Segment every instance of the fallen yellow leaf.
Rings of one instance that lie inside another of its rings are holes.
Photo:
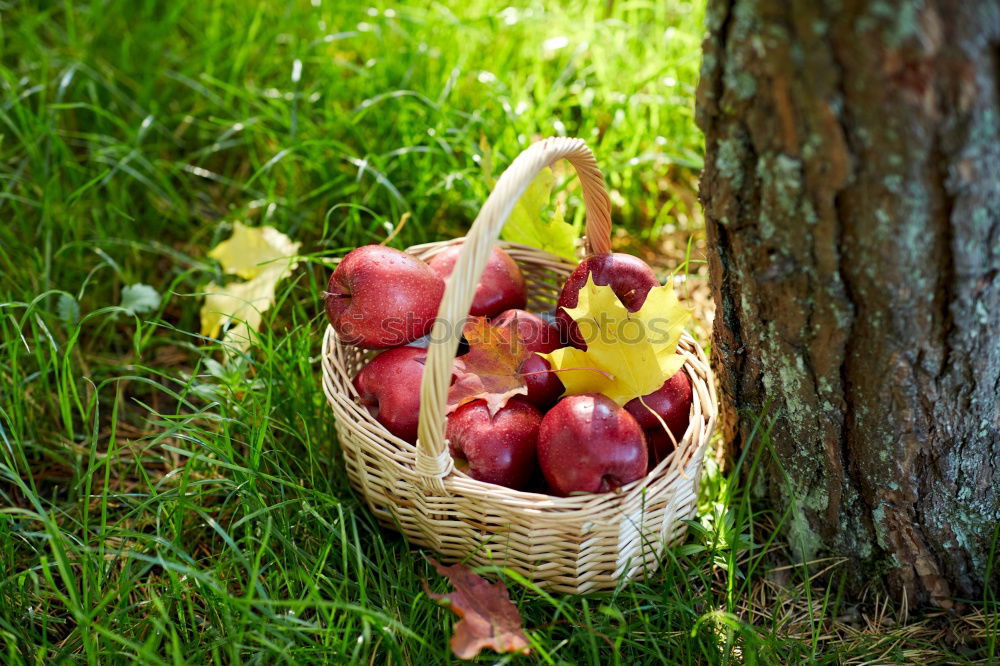
[[[292,241],[288,236],[269,226],[261,227],[249,227],[239,222],[235,222],[233,232],[230,238],[221,242],[208,252],[208,256],[218,260],[225,272],[236,274],[245,279],[253,279],[266,272],[277,270],[283,273],[282,277],[288,274],[295,265],[289,265],[288,259],[296,255],[300,244]]]
[[[216,339],[224,326],[233,324],[227,331],[223,340],[229,348],[240,351],[247,350],[252,342],[252,336],[259,328],[263,313],[274,303],[277,284],[290,274],[297,264],[294,260],[300,245],[272,227],[248,227],[236,221],[232,236],[219,244],[208,253],[211,257],[218,259],[224,271],[247,278],[246,282],[232,282],[224,286],[211,283],[202,288],[207,297],[200,311],[201,334]]]
[[[652,288],[639,311],[630,314],[609,286],[596,286],[589,275],[588,281],[580,293],[577,307],[565,309],[577,324],[587,344],[585,351],[567,347],[543,355],[566,387],[566,395],[596,392],[604,394],[621,406],[635,398],[655,391],[683,366],[683,357],[675,353],[682,330],[691,318],[690,312],[678,300],[670,285]]]
[[[201,310],[202,334],[212,338],[217,338],[223,326],[235,322],[227,331],[224,341],[232,344],[241,350],[245,350],[251,342],[251,331],[258,331],[262,318],[262,312],[267,310],[274,301],[276,283],[271,280],[259,278],[245,282],[235,282],[223,287],[210,282],[204,289],[206,298]]]

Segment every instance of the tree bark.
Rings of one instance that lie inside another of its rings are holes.
[[[779,507],[791,507],[786,532],[795,555],[804,561],[826,553],[848,557],[853,587],[878,578],[910,602],[951,606],[955,598],[982,599],[989,560],[1000,520],[1000,28],[1000,7],[995,0],[917,1],[709,0],[708,29],[698,101],[698,121],[706,136],[706,161],[701,183],[716,306],[712,351],[728,418],[727,436],[750,447],[753,418],[770,408],[778,417],[770,436],[774,452],[764,489]]]

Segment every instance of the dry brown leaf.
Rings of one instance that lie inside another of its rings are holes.
[[[524,377],[520,372],[521,365],[532,353],[521,342],[514,327],[493,327],[485,317],[474,317],[465,325],[464,334],[469,346],[469,352],[456,359],[454,371],[456,380],[449,390],[446,413],[451,413],[463,404],[479,399],[485,400],[492,417],[512,396],[528,394]]]
[[[523,621],[517,609],[510,600],[509,593],[502,582],[491,583],[461,564],[445,566],[430,558],[431,562],[440,575],[447,577],[455,589],[452,593],[441,595],[434,594],[427,590],[428,596],[434,600],[447,602],[450,608],[461,620],[456,624],[450,644],[453,652],[459,659],[471,659],[477,656],[482,649],[488,647],[499,653],[518,653],[526,655],[530,653],[529,642],[523,631]]]

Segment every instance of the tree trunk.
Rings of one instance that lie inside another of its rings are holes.
[[[727,430],[738,446],[749,441],[753,418],[769,408],[780,415],[770,436],[775,455],[766,479],[767,494],[790,513],[786,528],[794,554],[804,560],[824,554],[846,555],[854,586],[883,576],[891,590],[911,602],[951,606],[953,598],[981,598],[1000,516],[1000,105],[1000,7],[995,0],[917,1],[710,0],[697,121],[706,134],[707,157],[701,183],[716,311],[713,356],[729,418]]]

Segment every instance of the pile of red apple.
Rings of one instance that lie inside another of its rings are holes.
[[[591,274],[595,284],[609,286],[629,312],[639,311],[650,289],[660,284],[649,266],[634,256],[618,253],[589,256],[568,277],[558,300],[554,326],[538,315],[524,310],[527,302],[526,282],[519,268],[507,253],[496,247],[475,292],[470,315],[488,318],[491,327],[511,327],[531,354],[521,366],[528,394],[515,396],[491,416],[484,399],[463,404],[447,416],[446,436],[452,456],[471,477],[516,489],[533,490],[563,496],[579,492],[598,493],[612,490],[643,477],[670,452],[687,430],[692,396],[691,382],[682,368],[658,390],[621,407],[604,395],[593,393],[565,396],[562,383],[541,354],[566,345],[586,349],[575,322],[563,309],[577,306],[579,292]],[[332,326],[342,341],[366,349],[385,349],[360,370],[353,382],[362,404],[390,433],[413,444],[417,439],[420,387],[426,349],[410,345],[430,332],[446,285],[462,246],[449,246],[426,262],[400,251],[382,246],[364,246],[346,254],[330,278],[325,307]]]

